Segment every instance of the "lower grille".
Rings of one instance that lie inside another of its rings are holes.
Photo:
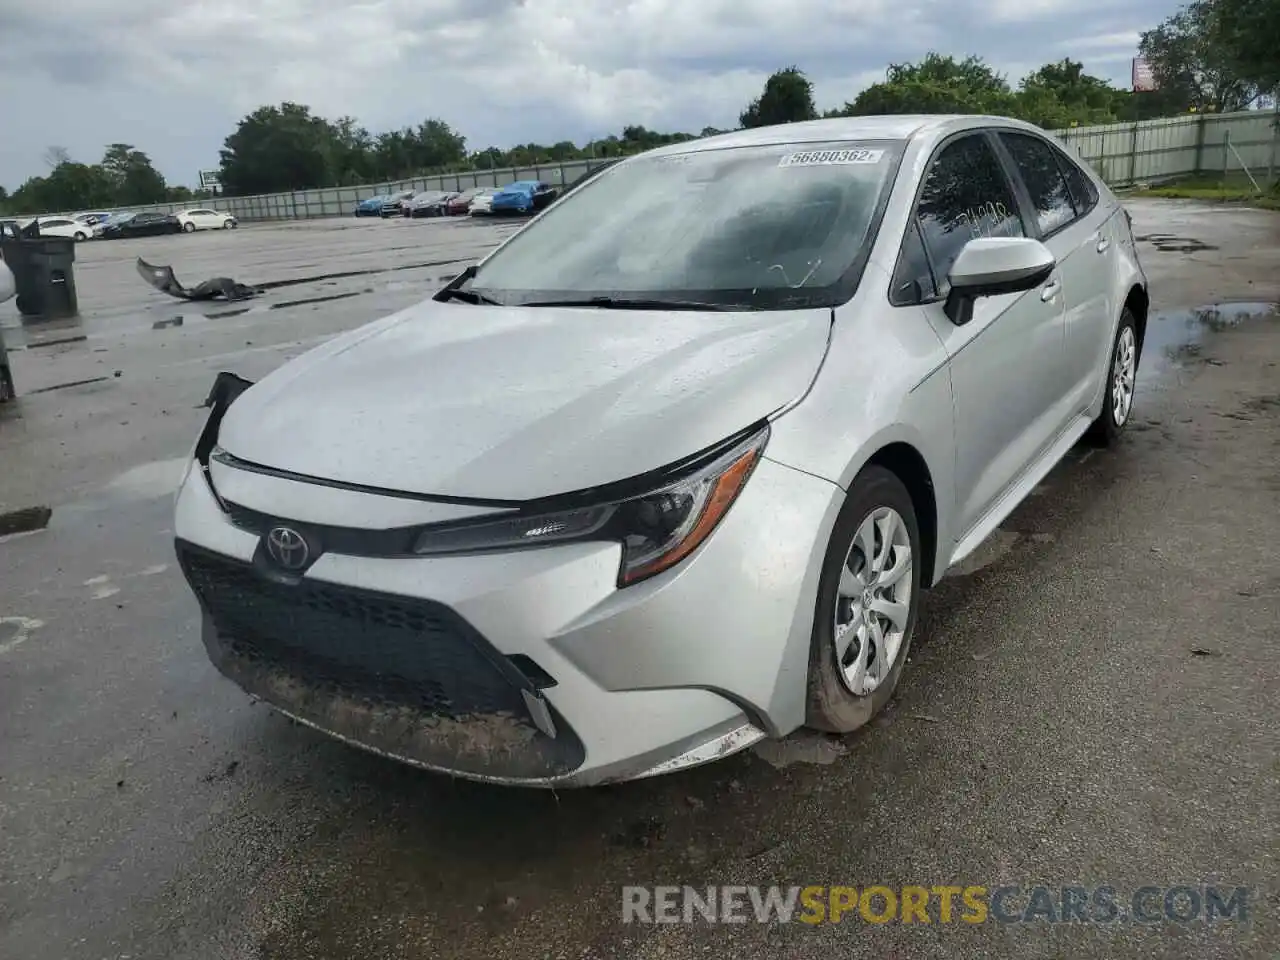
[[[514,776],[542,776],[571,769],[582,761],[582,746],[558,717],[556,739],[540,732],[529,715],[523,691],[535,692],[533,684],[458,615],[444,605],[305,579],[293,584],[272,581],[250,565],[179,542],[178,560],[206,615],[206,647],[218,668],[248,691],[331,732],[401,758],[447,768]]]

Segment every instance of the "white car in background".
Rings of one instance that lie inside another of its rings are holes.
[[[497,186],[492,188],[487,188],[476,194],[469,207],[469,214],[473,216],[478,215],[488,215],[492,213],[492,204],[494,195],[498,192]]]
[[[42,236],[66,238],[81,241],[89,239],[94,235],[93,227],[81,221],[66,217],[51,216],[38,218],[39,231]]]
[[[174,215],[182,226],[183,231],[188,233],[205,229],[235,229],[238,225],[238,220],[234,215],[206,208],[197,208],[181,211],[177,211]]]

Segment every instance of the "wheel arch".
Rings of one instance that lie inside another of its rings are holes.
[[[921,586],[928,589],[933,583],[938,551],[938,516],[936,490],[932,473],[924,457],[915,446],[901,440],[888,443],[871,455],[863,466],[877,465],[889,470],[903,483],[911,497],[921,537],[922,568]]]
[[[1140,363],[1150,307],[1150,299],[1146,288],[1141,284],[1134,284],[1129,291],[1124,302],[1124,307],[1130,311],[1135,320],[1138,351],[1138,357],[1136,363]]]

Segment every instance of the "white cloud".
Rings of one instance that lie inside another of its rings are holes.
[[[359,4],[334,0],[61,0],[57,2],[0,2],[0,96],[5,124],[0,143],[0,183],[10,187],[42,169],[41,155],[50,144],[67,146],[78,159],[96,160],[107,141],[126,141],[148,151],[171,181],[192,182],[197,169],[216,166],[219,146],[241,116],[262,104],[295,99],[325,116],[353,115],[375,132],[439,116],[466,135],[471,146],[589,139],[634,123],[660,129],[699,130],[706,125],[731,126],[772,70],[795,63],[813,79],[820,107],[842,104],[882,76],[888,62],[916,60],[930,50],[983,56],[1016,83],[1027,65],[1073,55],[1094,72],[1124,83],[1135,36],[1174,10],[1177,0],[1142,0],[1119,11],[1110,0],[722,0],[371,0]],[[1081,40],[1068,40],[1084,22],[1096,28]]]

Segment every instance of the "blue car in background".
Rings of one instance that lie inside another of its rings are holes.
[[[354,209],[354,215],[358,217],[365,216],[382,216],[384,206],[391,201],[390,195],[377,195],[358,202]]]
[[[558,190],[550,184],[540,181],[527,180],[510,183],[492,196],[492,214],[515,213],[529,214],[543,209],[555,200],[558,195]]]

